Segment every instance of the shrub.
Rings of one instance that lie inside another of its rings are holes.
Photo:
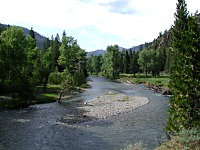
[[[50,73],[48,80],[48,83],[53,84],[61,84],[62,80],[62,76],[61,73],[56,71],[57,72],[54,72]]]
[[[190,130],[183,129],[185,130],[180,131],[177,135],[172,137],[171,140],[166,143],[165,143],[156,149],[157,150],[169,150],[167,149],[176,150],[199,150],[200,148],[200,129],[194,128]]]

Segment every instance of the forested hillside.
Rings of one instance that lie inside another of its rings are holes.
[[[126,50],[139,51],[141,49],[143,49],[143,47],[146,47],[144,46],[151,43],[144,43],[146,44],[141,44],[137,46],[134,46],[130,48],[127,48],[119,47],[120,52],[121,51]],[[87,56],[91,56],[91,55],[95,56],[102,55],[104,58],[104,56],[106,52],[106,50],[97,50],[93,51],[89,52],[88,51]]]

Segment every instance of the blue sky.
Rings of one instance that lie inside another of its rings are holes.
[[[67,35],[72,36],[76,39],[81,47],[87,51],[92,51],[98,49],[106,49],[107,46],[117,44],[125,48],[129,48],[146,42],[150,42],[159,35],[159,32],[170,28],[174,20],[174,13],[176,10],[176,0],[55,0],[1,0],[0,19],[0,23],[23,26],[30,29],[32,27],[36,31],[45,36],[50,37],[57,34],[62,35],[63,30],[65,30]],[[200,0],[187,0],[189,13],[195,13],[198,9],[200,12]]]

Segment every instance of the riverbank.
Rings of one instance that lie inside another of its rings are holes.
[[[61,122],[72,124],[84,122],[94,120],[103,119],[129,112],[134,110],[140,107],[149,103],[149,99],[146,97],[130,96],[123,94],[118,93],[110,91],[105,94],[90,101],[83,103],[78,107],[76,108],[76,112],[72,111],[73,113],[65,115],[66,116],[62,117]]]
[[[138,75],[135,77],[131,74],[120,74],[120,78],[116,81],[124,82],[132,84],[146,84],[150,89],[156,91],[154,92],[161,93],[163,95],[170,95],[172,94],[171,91],[168,86],[169,84],[169,76],[163,75],[160,76],[155,78],[151,77],[146,77],[143,75]]]
[[[60,85],[48,85],[44,93],[44,91],[43,86],[37,86],[34,90],[33,94],[29,97],[31,99],[25,100],[21,100],[18,95],[17,93],[6,93],[2,95],[0,95],[0,111],[7,110],[11,110],[15,109],[26,108],[30,106],[30,105],[41,104],[50,103],[58,101],[59,97],[60,97],[61,87]],[[61,100],[64,99],[69,98],[80,93],[82,93],[90,89],[91,87],[87,84],[85,84],[79,87],[74,87],[70,89],[66,92],[62,94],[61,99]]]

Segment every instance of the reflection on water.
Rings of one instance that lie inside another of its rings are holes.
[[[159,145],[159,143],[166,140],[166,136],[163,129],[166,123],[168,104],[168,98],[149,90],[145,85],[135,85],[124,83],[115,82],[103,77],[89,77],[92,88],[84,93],[79,94],[70,99],[73,103],[68,104],[69,99],[61,104],[57,103],[34,105],[27,109],[2,112],[0,114],[0,149],[7,149],[11,150],[18,149],[23,150],[34,149],[57,149],[61,150],[70,149],[85,149],[90,150],[99,149],[108,150],[124,148],[126,145],[141,141],[145,148],[152,149]],[[106,93],[109,91],[113,91],[134,96],[144,96],[150,98],[150,103],[131,112],[110,118],[99,120],[95,120],[74,125],[69,125],[59,122],[60,119],[71,110],[72,104],[74,107],[82,101],[89,101]]]

